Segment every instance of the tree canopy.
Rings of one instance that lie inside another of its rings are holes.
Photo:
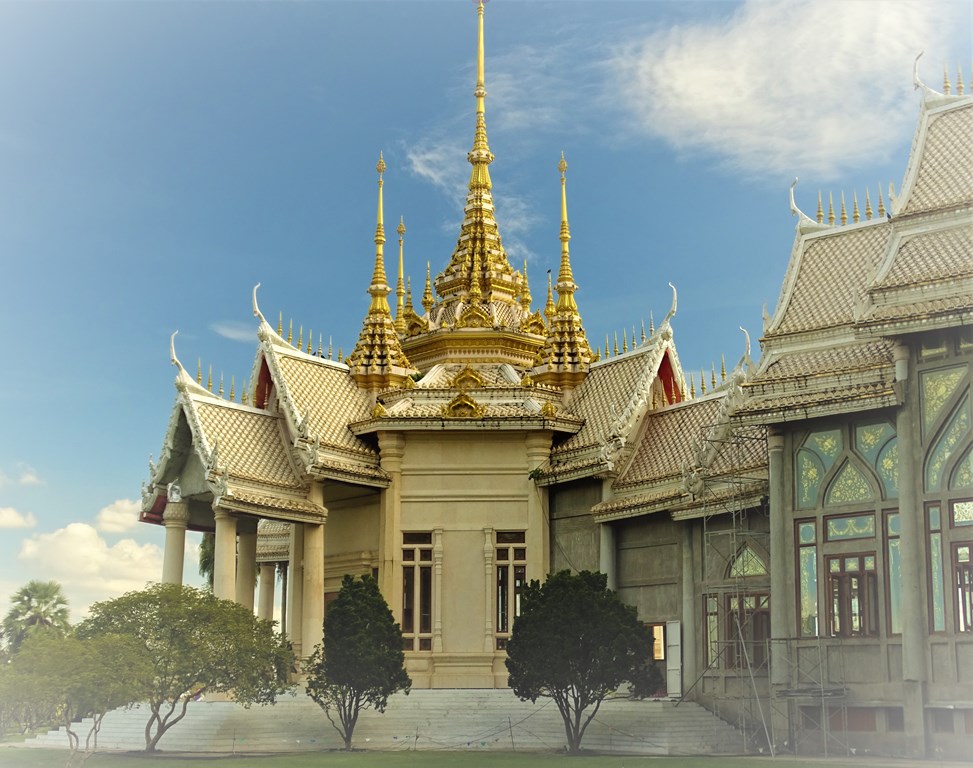
[[[141,698],[148,702],[151,713],[145,727],[146,752],[154,751],[161,737],[184,717],[190,700],[206,693],[229,692],[237,702],[245,705],[274,703],[277,695],[285,691],[293,653],[271,622],[256,618],[251,611],[234,602],[220,599],[208,592],[172,584],[156,584],[146,589],[92,605],[89,617],[77,629],[79,636],[86,637],[114,634],[134,638],[151,666],[150,673],[144,680]]]
[[[608,587],[605,574],[586,571],[573,574],[565,570],[549,576],[543,585],[534,580],[526,587],[522,599],[520,616],[515,619],[511,637],[507,644],[509,684],[516,695],[523,700],[536,701],[538,697],[550,697],[556,704],[564,722],[569,752],[577,754],[586,728],[597,713],[603,700],[624,682],[631,682],[633,694],[640,695],[654,687],[646,678],[660,675],[651,661],[652,637],[649,629],[638,620],[635,609],[622,603]]]
[[[0,697],[14,718],[27,729],[54,723],[64,727],[71,752],[67,765],[84,761],[97,749],[97,737],[104,715],[115,708],[126,706],[140,700],[144,681],[149,672],[149,663],[132,637],[105,635],[83,639],[73,636],[60,637],[42,631],[28,637],[0,674]],[[82,752],[77,722],[86,717],[91,717]]]
[[[15,653],[28,636],[37,632],[49,632],[54,636],[63,637],[69,629],[69,617],[68,602],[59,583],[55,581],[31,580],[10,597],[11,606],[3,620],[2,631],[7,648],[11,653]]]
[[[342,736],[346,749],[351,749],[354,730],[361,710],[370,707],[384,713],[390,695],[400,690],[410,691],[411,681],[404,667],[401,631],[379,590],[376,580],[369,575],[358,579],[345,575],[339,594],[329,607],[324,620],[324,639],[307,661],[307,690],[310,697],[321,706],[331,723]]]

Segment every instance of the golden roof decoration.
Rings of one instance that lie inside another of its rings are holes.
[[[464,392],[470,389],[482,388],[487,386],[487,382],[481,374],[469,366],[464,367],[453,379],[451,383],[451,388]]]
[[[486,413],[486,408],[464,392],[461,392],[447,404],[442,406],[442,415],[446,418],[483,418]]]

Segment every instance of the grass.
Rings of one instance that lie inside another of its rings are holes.
[[[86,768],[179,768],[192,765],[227,768],[452,768],[459,765],[477,768],[527,768],[560,765],[570,768],[754,768],[754,762],[785,768],[863,768],[891,764],[863,759],[806,759],[784,756],[774,760],[767,757],[666,757],[587,755],[569,758],[562,754],[545,753],[461,752],[414,751],[404,752],[362,752],[323,752],[260,756],[192,756],[180,754],[148,756],[136,753],[118,754],[96,754],[86,764]],[[5,768],[64,768],[67,751],[31,749],[10,746],[0,748],[0,767]]]

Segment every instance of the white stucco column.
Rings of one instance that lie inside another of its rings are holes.
[[[302,523],[292,523],[291,527],[290,550],[290,575],[287,599],[287,636],[293,646],[296,659],[302,657],[303,622],[304,544],[304,528]]]
[[[681,526],[682,530],[681,555],[682,606],[681,611],[681,625],[682,636],[680,646],[682,650],[682,686],[683,692],[697,681],[697,659],[701,653],[697,643],[696,625],[701,613],[697,610],[694,551],[693,543],[694,537],[694,528],[693,521],[684,521]]]
[[[261,563],[259,567],[259,584],[257,614],[258,618],[266,620],[273,620],[276,568],[274,563]]]
[[[234,600],[236,596],[235,578],[236,566],[236,518],[228,512],[221,510],[216,510],[214,514],[215,520],[214,565],[213,593],[216,597],[229,600]]]
[[[254,594],[256,583],[256,563],[257,533],[254,521],[247,520],[249,530],[244,529],[242,525],[238,527],[237,570],[235,592],[237,602],[252,611],[254,607]]]
[[[598,527],[599,539],[599,570],[607,575],[607,585],[610,590],[617,590],[617,576],[615,530],[610,523],[599,523]]]
[[[788,684],[790,677],[786,655],[787,649],[784,641],[791,635],[789,617],[793,610],[793,599],[788,599],[787,580],[787,566],[793,559],[787,545],[788,520],[785,511],[784,455],[784,435],[779,429],[771,428],[768,432],[769,497],[770,515],[770,576],[771,612],[771,684],[782,686]]]
[[[530,477],[530,473],[542,466],[550,456],[552,432],[529,432],[526,437],[527,476],[525,480],[527,487],[527,526],[526,543],[528,559],[526,577],[528,581],[535,579],[543,581],[551,569],[550,551],[551,547],[547,488],[539,485]]]
[[[302,655],[306,657],[312,653],[315,646],[322,642],[323,634],[324,602],[324,548],[325,532],[323,523],[304,523],[304,577],[303,602]]]
[[[402,511],[401,488],[401,472],[405,446],[405,438],[401,433],[379,432],[378,437],[382,467],[390,477],[390,486],[381,493],[379,529],[379,587],[391,610],[396,621],[402,623],[402,591],[403,590],[401,520]]]
[[[165,541],[162,583],[181,585],[183,581],[185,538],[189,517],[188,502],[182,500],[181,495],[177,486],[170,484],[168,492],[167,502],[163,516],[163,523],[166,532]]]

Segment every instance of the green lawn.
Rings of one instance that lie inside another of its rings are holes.
[[[872,768],[891,765],[912,766],[914,762],[861,759],[802,759],[786,756],[773,759],[766,757],[678,757],[584,756],[569,758],[561,754],[524,753],[406,751],[400,752],[324,752],[274,756],[233,757],[145,756],[137,754],[97,754],[88,761],[85,768],[177,768],[188,764],[220,768],[451,768],[458,766],[480,768],[530,768],[538,764],[545,765],[566,764],[571,768],[754,768],[755,763],[786,768]],[[0,765],[4,768],[64,768],[67,751],[0,747]],[[943,764],[929,762],[930,768],[937,768]]]

